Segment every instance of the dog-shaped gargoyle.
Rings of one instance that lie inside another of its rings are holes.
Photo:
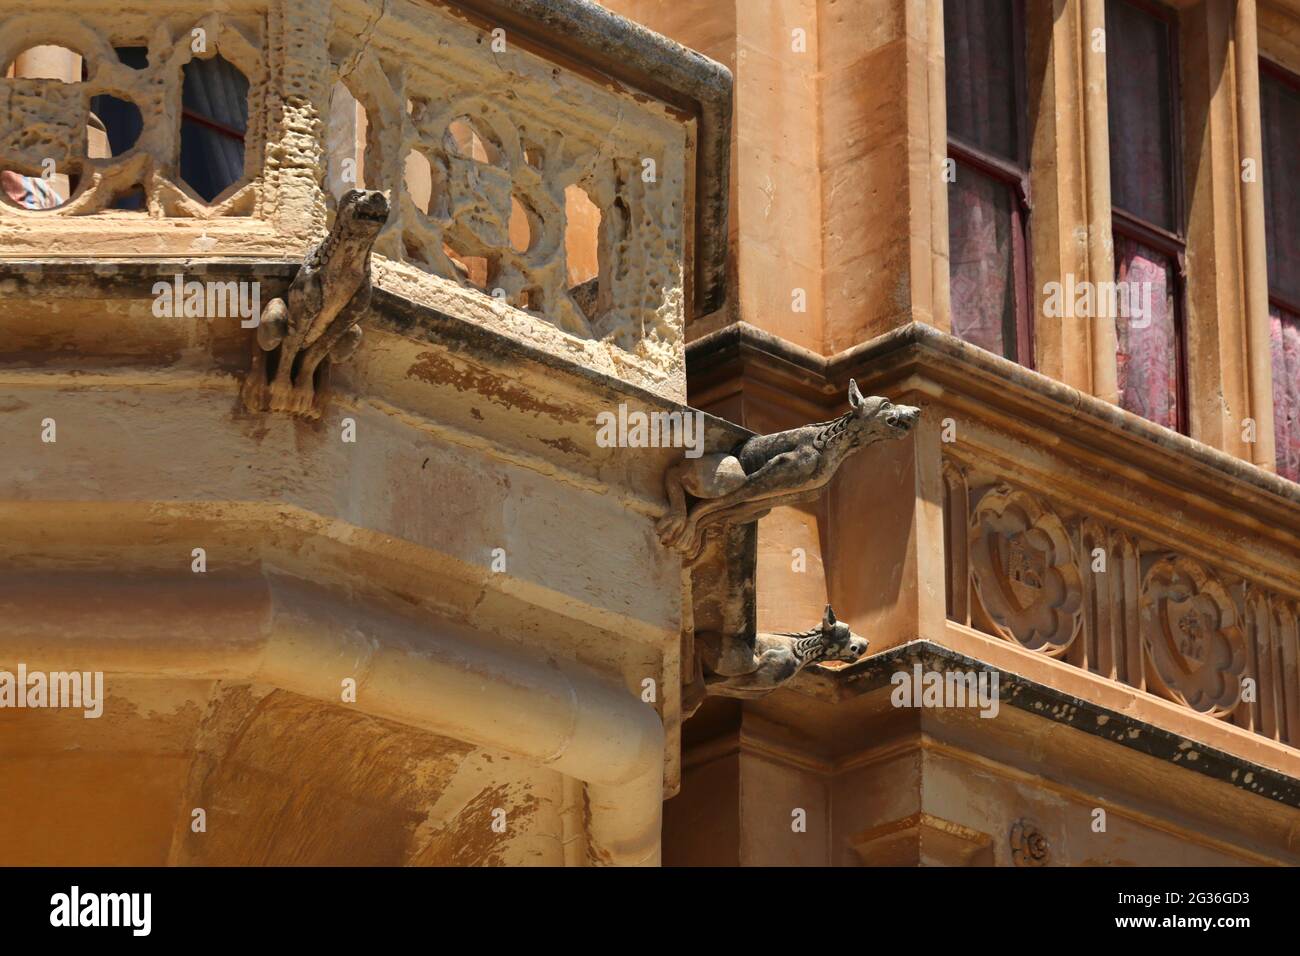
[[[328,235],[309,251],[285,298],[274,298],[266,307],[257,330],[252,363],[242,391],[244,405],[251,411],[279,411],[313,419],[320,417],[316,374],[323,362],[341,363],[351,357],[361,342],[360,322],[369,306],[372,291],[370,269],[372,246],[389,217],[389,201],[381,191],[349,190],[339,202],[336,219]]]
[[[850,410],[838,418],[781,432],[749,438],[729,453],[718,453],[685,460],[671,467],[664,476],[670,511],[656,525],[662,544],[680,552],[689,562],[698,557],[703,547],[705,533],[709,528],[755,521],[774,507],[813,500],[850,454],[874,442],[906,436],[920,416],[919,408],[894,404],[884,397],[863,398],[854,380],[850,380],[848,394]]]
[[[853,633],[847,624],[836,620],[832,607],[827,604],[822,624],[807,631],[795,633],[760,633],[737,637],[707,633],[696,634],[695,678],[684,690],[682,707],[685,717],[693,714],[706,696],[722,696],[750,699],[763,697],[786,684],[808,665],[822,661],[854,662],[865,654],[869,645],[867,639]]]

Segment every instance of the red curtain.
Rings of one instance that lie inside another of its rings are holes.
[[[1278,473],[1292,480],[1300,482],[1300,317],[1292,308],[1300,303],[1300,185],[1297,180],[1300,151],[1300,90],[1272,72],[1264,71],[1261,76],[1261,105],[1264,147],[1263,178],[1266,201],[1266,243],[1270,294],[1285,303],[1285,307],[1275,304],[1270,310],[1275,435]]]
[[[1173,264],[1168,257],[1125,237],[1115,236],[1115,256],[1122,300],[1150,306],[1116,316],[1118,378],[1122,407],[1152,421],[1173,429],[1178,428],[1178,331],[1174,308]]]
[[[1016,343],[1016,287],[1014,217],[1019,215],[1013,183],[982,172],[968,162],[958,161],[955,181],[949,185],[949,233],[952,331],[955,336],[998,355],[1014,358]],[[957,146],[969,148],[960,152],[1001,159],[1019,166],[1018,121],[1015,89],[1013,0],[967,0],[944,3],[948,130]]]
[[[1274,422],[1278,473],[1291,480],[1300,482],[1300,316],[1292,315],[1274,307],[1271,311],[1272,373],[1274,397]]]
[[[1014,327],[1015,291],[1012,231],[1012,198],[1006,185],[962,164],[957,170],[957,180],[949,188],[949,237],[952,333],[961,339],[999,355],[1008,355],[1005,329]]]

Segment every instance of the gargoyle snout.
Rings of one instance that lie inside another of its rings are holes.
[[[840,661],[851,662],[856,661],[866,653],[870,642],[864,637],[852,632],[845,623],[840,622],[835,625],[836,633],[832,639],[832,643],[835,650],[834,657]]]
[[[342,207],[351,206],[356,219],[367,220],[378,223],[386,222],[390,211],[390,205],[388,197],[382,191],[353,189],[344,196],[341,202]]]
[[[889,411],[885,418],[886,425],[904,431],[909,431],[914,426],[920,415],[920,409],[914,406],[900,405],[894,405]]]

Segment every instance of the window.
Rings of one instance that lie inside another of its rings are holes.
[[[1187,432],[1187,387],[1183,276],[1185,242],[1183,222],[1176,24],[1172,11],[1137,0],[1106,0],[1107,73],[1113,232],[1120,307],[1116,311],[1118,383],[1122,407],[1170,429]]]
[[[91,99],[91,112],[103,129],[108,155],[118,156],[132,148],[143,132],[144,122],[139,109],[132,103],[107,94],[100,94]],[[121,63],[138,71],[148,67],[148,47],[134,46],[114,48]],[[145,198],[142,190],[137,188],[116,196],[109,207],[120,209],[141,210],[145,209]]]
[[[243,176],[245,136],[248,123],[248,80],[235,66],[218,54],[208,59],[193,59],[184,65],[183,74],[180,165],[181,176],[204,201],[211,202]]]
[[[948,152],[956,177],[949,187],[949,237],[952,329],[959,338],[1024,365],[1032,364],[1027,226],[1028,206],[1028,138],[1026,130],[1023,10],[1020,0],[951,0],[944,4]]]
[[[1272,350],[1272,373],[1274,397],[1274,417],[1278,473],[1294,481],[1300,481],[1300,185],[1296,181],[1296,159],[1300,154],[1300,78],[1264,62],[1261,71],[1261,106],[1264,156],[1263,175]]]

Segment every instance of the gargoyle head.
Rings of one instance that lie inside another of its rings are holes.
[[[345,235],[367,236],[374,237],[387,222],[390,210],[389,200],[383,192],[372,190],[351,189],[339,200],[336,227],[342,229]]]
[[[854,380],[849,381],[849,401],[853,414],[850,426],[853,446],[872,443],[879,440],[905,437],[919,418],[920,409],[912,406],[892,404],[887,398],[878,396],[863,397]]]
[[[850,662],[856,661],[867,651],[869,644],[867,639],[853,633],[847,624],[836,620],[832,607],[829,603],[825,609],[823,621],[821,627],[823,641],[827,649],[823,659]]]

